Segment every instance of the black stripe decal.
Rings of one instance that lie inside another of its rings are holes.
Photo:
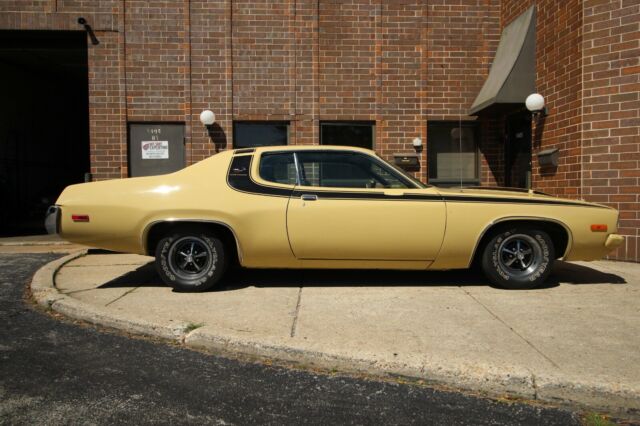
[[[255,151],[255,148],[245,148],[243,149],[239,149],[235,150],[235,154],[252,153]]]
[[[528,204],[547,205],[558,205],[601,208],[609,208],[604,206],[585,204],[569,201],[516,198],[490,197],[454,195],[420,194],[408,194],[388,195],[381,193],[370,193],[347,191],[302,190],[298,188],[294,190],[260,184],[251,179],[250,173],[253,155],[234,156],[230,165],[227,179],[229,186],[238,191],[256,195],[284,197],[299,197],[304,194],[315,195],[320,199],[347,200],[404,201],[436,201],[470,203]]]
[[[253,155],[234,156],[229,169],[227,181],[229,186],[238,191],[248,193],[260,195],[286,197],[290,197],[292,190],[283,188],[273,187],[258,184],[250,178],[251,162],[252,164]]]
[[[493,203],[504,203],[527,204],[561,205],[601,208],[609,208],[605,206],[602,206],[578,203],[578,202],[555,200],[530,199],[516,198],[509,198],[469,196],[450,196],[443,196],[444,201],[450,202]]]
[[[320,199],[358,199],[406,201],[443,201],[443,197],[435,194],[409,194],[387,195],[383,193],[370,193],[341,191],[325,191],[296,189],[292,194],[294,197],[298,197],[304,194],[315,195]]]

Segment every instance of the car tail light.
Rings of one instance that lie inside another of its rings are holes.
[[[609,227],[605,224],[592,224],[591,227],[591,231],[594,232],[607,232],[608,228]]]
[[[89,215],[79,215],[73,214],[72,217],[72,221],[77,222],[89,222],[90,220]]]

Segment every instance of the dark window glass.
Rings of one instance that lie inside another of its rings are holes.
[[[443,122],[428,123],[427,145],[428,151],[429,182],[440,186],[459,185],[461,182],[466,185],[479,183],[478,164],[478,155],[475,123]]]
[[[261,178],[267,181],[284,184],[295,185],[296,183],[296,171],[293,153],[268,153],[261,156],[259,171],[259,174]]]
[[[234,148],[242,148],[268,146],[287,145],[288,141],[288,130],[289,124],[286,122],[234,122]]]
[[[321,145],[355,146],[373,150],[374,134],[375,125],[373,123],[351,122],[320,123],[321,137]]]
[[[412,186],[407,179],[385,164],[372,157],[357,153],[331,152],[297,152],[298,161],[302,168],[302,186],[309,186],[353,188],[408,188]]]

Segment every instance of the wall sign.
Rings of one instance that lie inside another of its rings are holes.
[[[184,124],[178,123],[145,122],[141,123],[129,123],[128,157],[129,177],[160,175],[174,172],[185,167],[185,151]]]
[[[158,141],[154,140],[152,141],[141,141],[142,157],[143,160],[150,159],[169,159],[169,141]]]

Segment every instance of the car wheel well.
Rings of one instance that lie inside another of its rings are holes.
[[[167,221],[155,223],[148,231],[146,238],[146,251],[148,256],[155,256],[156,247],[160,240],[166,236],[182,229],[196,227],[210,231],[221,240],[228,255],[229,262],[232,264],[239,264],[239,258],[236,239],[232,231],[227,226],[217,223],[206,222],[178,221]]]
[[[544,220],[537,220],[515,219],[496,223],[486,230],[476,248],[472,264],[477,264],[482,255],[483,248],[491,239],[495,234],[503,231],[507,228],[515,226],[524,226],[541,230],[546,232],[552,240],[555,250],[556,258],[563,257],[568,246],[569,240],[569,235],[567,229],[560,224],[552,221]]]

